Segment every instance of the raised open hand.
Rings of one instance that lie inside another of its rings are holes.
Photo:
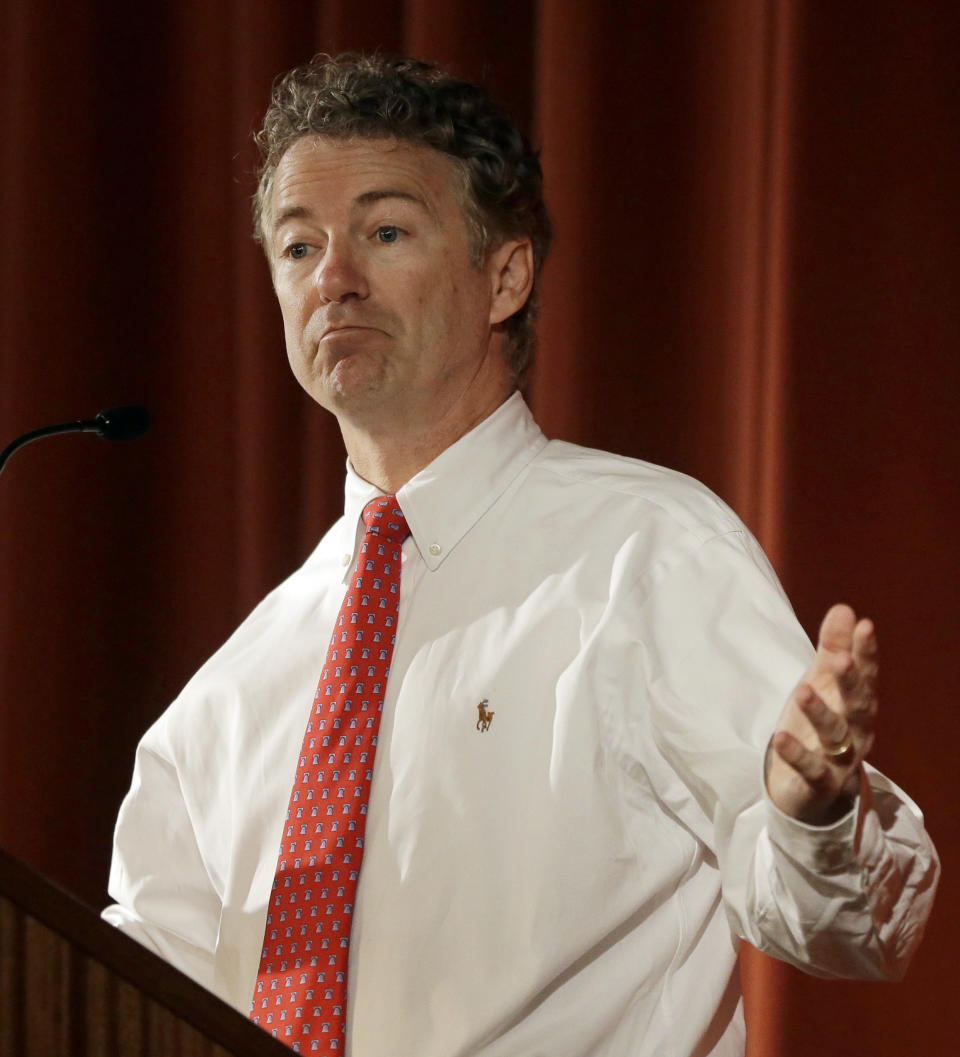
[[[877,712],[875,685],[877,670],[877,644],[873,623],[865,618],[858,621],[851,607],[837,604],[828,611],[821,625],[816,657],[788,701],[768,750],[766,773],[767,790],[773,802],[783,813],[812,824],[827,824],[841,817],[849,808],[858,789],[860,764],[872,746]]]

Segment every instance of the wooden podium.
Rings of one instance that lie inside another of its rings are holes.
[[[0,850],[0,1057],[285,1057],[292,1052],[206,990],[101,919],[98,914]]]

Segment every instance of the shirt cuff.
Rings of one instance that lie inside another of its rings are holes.
[[[839,819],[827,825],[814,825],[795,819],[781,811],[770,798],[764,783],[764,800],[766,807],[767,830],[772,843],[792,860],[819,874],[846,870],[857,861],[856,851],[857,835],[862,799],[860,795],[856,797],[849,811]]]

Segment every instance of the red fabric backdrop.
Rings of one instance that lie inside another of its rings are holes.
[[[952,656],[960,612],[955,548],[960,241],[958,7],[952,2],[773,0],[539,0],[285,0],[176,0],[152,6],[9,0],[0,9],[0,202],[0,443],[32,427],[131,401],[149,405],[157,422],[148,437],[128,447],[82,438],[48,440],[14,457],[0,483],[0,844],[97,904],[103,902],[113,816],[128,782],[136,738],[253,603],[303,558],[339,509],[343,453],[336,430],[289,377],[265,268],[247,231],[254,158],[249,141],[275,74],[318,50],[379,47],[432,57],[491,87],[542,144],[558,238],[545,280],[541,358],[531,397],[547,433],[676,466],[703,479],[737,508],[766,545],[808,631],[830,601],[846,599],[878,620],[884,653],[883,724],[874,759],[922,803],[943,857],[946,878],[925,945],[904,985],[830,984],[750,961],[752,1052],[755,1056],[952,1054],[960,1025],[950,990],[959,923],[949,898],[960,842],[950,798],[958,732]]]

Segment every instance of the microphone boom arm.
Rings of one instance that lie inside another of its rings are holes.
[[[16,438],[0,452],[0,473],[11,455],[20,448],[31,442],[43,437],[70,432],[94,432],[103,438],[115,440],[133,439],[143,434],[149,428],[150,422],[149,412],[145,408],[134,406],[125,406],[102,411],[93,419],[72,421],[39,428],[28,432]]]

